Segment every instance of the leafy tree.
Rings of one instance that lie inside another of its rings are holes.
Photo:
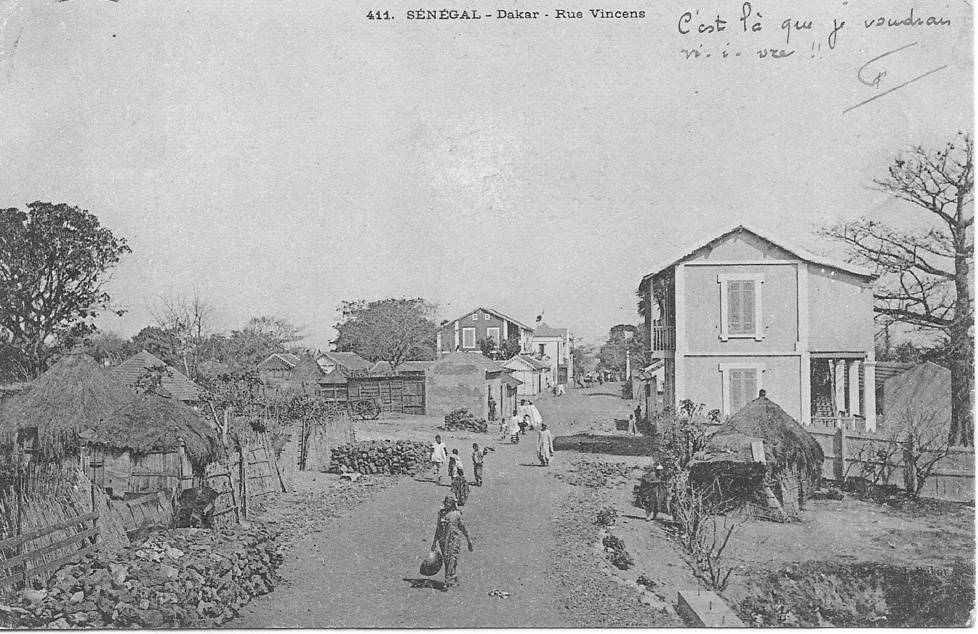
[[[953,445],[974,446],[974,428],[972,400],[974,370],[973,307],[971,280],[974,253],[973,140],[969,134],[960,134],[941,149],[931,150],[916,146],[896,157],[888,168],[888,177],[873,181],[876,188],[912,205],[918,224],[911,228],[900,228],[872,220],[856,220],[821,229],[821,234],[844,244],[855,262],[874,267],[881,277],[875,293],[875,311],[890,320],[908,325],[926,333],[937,333],[949,350],[949,364],[952,374],[952,422],[948,441]]]
[[[108,331],[98,331],[86,338],[83,350],[101,364],[106,365],[117,365],[124,361],[141,350],[132,340],[125,339],[116,333]]]
[[[648,350],[644,343],[644,326],[636,326],[628,324],[620,324],[615,326],[610,330],[608,339],[600,348],[597,353],[598,363],[598,369],[619,372],[624,372],[626,368],[626,350],[630,359],[632,368],[643,367],[648,363]]]
[[[0,210],[0,333],[5,339],[4,366],[27,378],[40,375],[56,344],[69,338],[81,338],[95,330],[90,320],[101,310],[108,308],[110,297],[104,288],[108,273],[119,261],[122,255],[131,252],[124,239],[115,237],[108,228],[102,227],[97,217],[85,210],[65,204],[30,203],[26,212],[13,208]]]
[[[165,362],[176,367],[182,366],[182,357],[180,353],[180,342],[174,333],[155,326],[146,326],[131,338],[132,347],[139,351],[144,350],[156,356]]]
[[[435,355],[436,325],[433,319],[435,306],[423,299],[387,299],[370,302],[364,300],[344,301],[341,309],[342,321],[334,326],[339,334],[334,343],[337,351],[352,351],[373,362],[382,360],[388,362],[394,372],[403,361],[433,359]]]
[[[219,334],[211,335],[198,346],[198,374],[216,374],[245,372],[253,369],[272,354],[284,352],[298,352],[296,343],[302,339],[301,328],[284,319],[270,316],[252,317],[242,329],[233,331],[229,335]]]
[[[493,337],[486,337],[488,338],[477,340],[477,346],[485,357],[492,357],[494,352],[497,350],[497,343]]]
[[[177,349],[181,365],[188,377],[197,378],[197,366],[199,359],[199,348],[210,333],[214,309],[201,295],[197,288],[191,296],[181,295],[172,295],[162,300],[160,305],[152,311],[158,326],[172,336],[178,342]]]

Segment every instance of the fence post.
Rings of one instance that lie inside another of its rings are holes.
[[[22,461],[21,456],[21,447],[18,442],[17,450],[15,454],[16,468],[15,482],[17,506],[16,531],[16,537],[21,537],[23,533],[23,482],[24,478]],[[27,562],[23,561],[19,566],[22,570],[22,578],[18,585],[26,589],[27,581]],[[24,552],[24,544],[19,542],[16,549],[16,556],[21,556]]]
[[[243,442],[238,438],[237,443],[239,458],[239,468],[241,493],[240,497],[241,509],[241,516],[247,520],[249,507],[247,478],[248,480],[247,465],[247,458]]]
[[[845,476],[847,443],[846,440],[846,431],[843,425],[836,428],[834,439],[833,448],[835,456],[833,462],[833,471],[834,479],[842,484]]]

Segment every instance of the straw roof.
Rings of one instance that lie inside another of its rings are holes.
[[[33,383],[27,392],[4,402],[0,414],[0,442],[11,442],[16,439],[18,429],[37,428],[36,457],[60,460],[76,451],[78,433],[94,426],[114,411],[132,401],[134,396],[122,385],[117,382],[89,355],[75,351],[65,356]]]
[[[217,435],[207,423],[199,417],[193,409],[174,399],[146,393],[114,412],[93,429],[94,435],[92,442],[141,454],[176,451],[182,438],[191,462],[196,466],[201,466],[225,456],[225,450]]]
[[[778,405],[763,395],[749,403],[714,431],[701,460],[715,462],[725,454],[730,462],[742,462],[751,459],[750,443],[757,440],[763,441],[767,463],[776,470],[794,466],[801,473],[811,476],[821,473],[824,455],[819,442]]]

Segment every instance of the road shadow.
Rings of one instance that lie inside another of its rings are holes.
[[[583,394],[584,397],[608,396],[619,398],[622,396],[619,394],[608,392],[595,392],[593,393]]]
[[[527,467],[544,467],[547,465],[542,465],[538,463],[520,463],[519,467],[520,466]]]
[[[443,592],[446,588],[444,582],[438,581],[434,579],[424,578],[405,578],[401,580],[409,583],[412,589],[435,589]]]

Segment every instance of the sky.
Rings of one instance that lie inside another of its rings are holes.
[[[974,124],[972,10],[964,0],[913,4],[877,0],[820,2],[816,9],[789,2],[609,3],[478,1],[425,7],[396,0],[377,3],[293,0],[210,2],[170,0],[0,0],[0,206],[25,208],[30,201],[65,202],[89,210],[131,247],[106,287],[125,316],[100,316],[98,326],[128,336],[153,322],[152,311],[165,298],[200,293],[213,308],[216,329],[240,328],[253,315],[281,316],[304,327],[308,347],[327,349],[342,300],[423,297],[439,305],[439,318],[454,318],[477,306],[491,307],[529,324],[543,310],[544,320],[597,344],[616,323],[637,323],[635,288],[654,263],[730,224],[752,223],[820,253],[839,253],[812,233],[821,224],[864,217],[882,220],[907,217],[906,210],[869,186],[898,151],[912,144],[935,146]],[[407,10],[445,8],[476,10],[481,20],[407,20]],[[592,18],[592,7],[645,11],[645,18]],[[498,19],[498,10],[539,10],[538,19]],[[582,19],[555,19],[560,7],[583,12]],[[368,9],[389,11],[393,20],[367,20]],[[873,26],[879,17],[907,24]]]

